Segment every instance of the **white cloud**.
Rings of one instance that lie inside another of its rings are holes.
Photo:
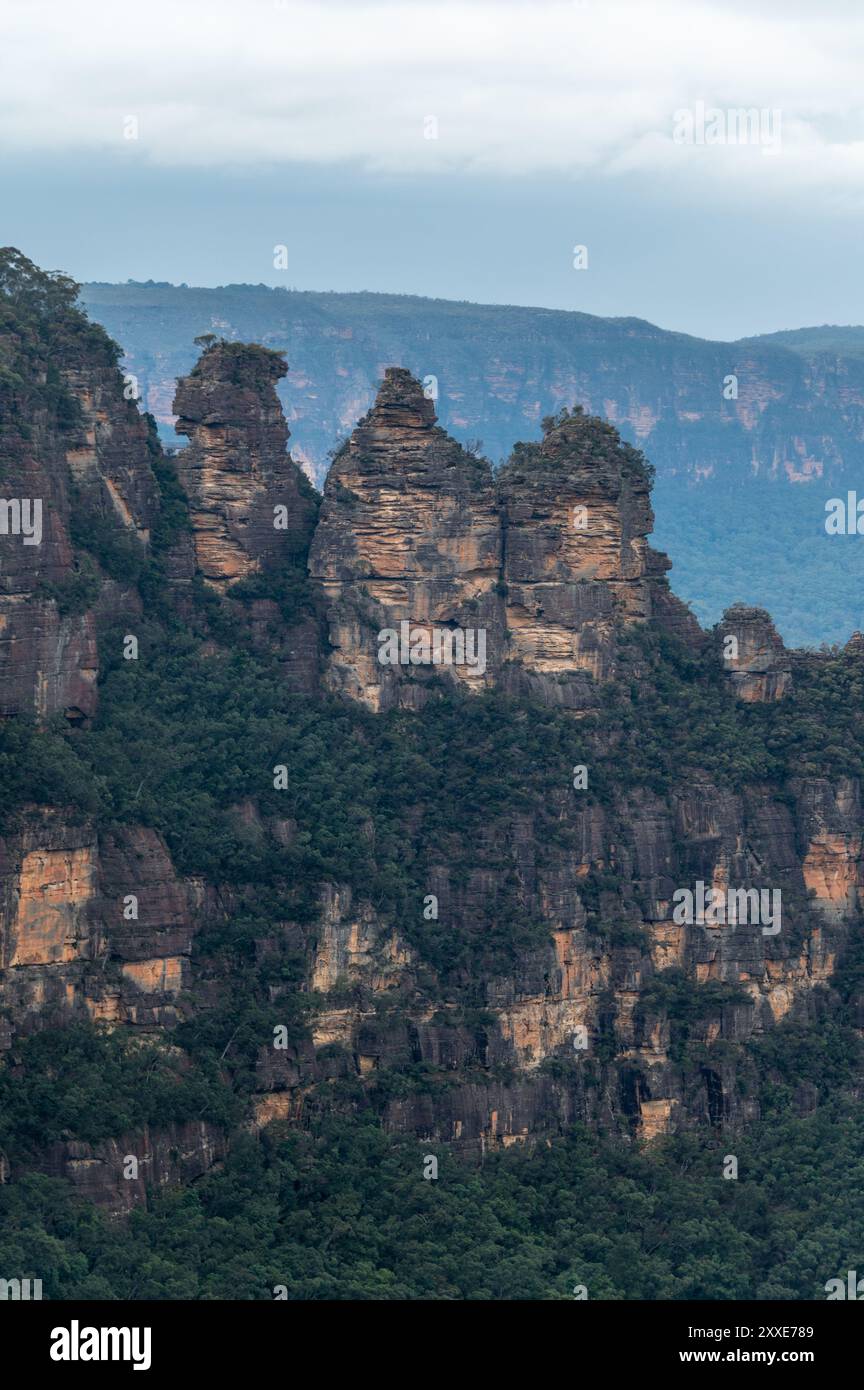
[[[689,0],[409,0],[148,0],[145,6],[112,0],[7,0],[0,15],[0,149],[19,153],[112,152],[161,165],[214,167],[349,161],[373,171],[496,174],[650,174],[668,181],[758,191],[808,189],[843,202],[857,201],[864,186],[864,112],[860,90],[864,37],[864,17],[855,4],[762,3],[760,7]],[[701,102],[711,109],[764,108],[782,113],[782,147],[768,157],[757,147],[675,144],[673,113]],[[123,140],[123,120],[138,117],[139,140]],[[438,120],[438,139],[424,139],[424,116]]]

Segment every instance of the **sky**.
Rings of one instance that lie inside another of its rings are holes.
[[[864,190],[864,7],[856,0],[703,3],[698,0],[150,0],[142,7],[95,0],[5,0],[0,11],[0,241],[81,280],[153,279],[204,285],[246,281],[311,289],[372,290],[631,315],[704,337],[729,338],[812,324],[864,322],[864,281],[859,270]]]

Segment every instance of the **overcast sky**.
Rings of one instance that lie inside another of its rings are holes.
[[[82,279],[161,279],[203,284],[249,281],[322,289],[373,289],[634,315],[705,336],[728,337],[806,324],[864,322],[861,252],[864,203],[864,7],[856,0],[701,3],[697,0],[444,0],[285,0],[71,0],[5,0],[0,11],[0,162],[3,242]],[[274,246],[288,251],[274,267]]]

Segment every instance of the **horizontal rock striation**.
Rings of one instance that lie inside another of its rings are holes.
[[[324,1105],[374,1104],[384,1125],[475,1154],[557,1133],[576,1120],[649,1138],[680,1126],[742,1126],[760,1110],[753,1060],[743,1045],[786,1019],[811,1021],[833,1005],[831,974],[864,904],[864,813],[858,776],[810,775],[774,782],[709,774],[698,765],[642,785],[610,772],[602,792],[583,796],[564,768],[560,790],[511,798],[482,788],[470,834],[448,830],[447,809],[411,800],[399,849],[375,843],[374,798],[381,788],[362,784],[359,815],[339,845],[299,801],[277,819],[256,792],[231,807],[250,869],[183,876],[156,829],[50,805],[17,807],[0,834],[0,1055],[34,1031],[83,1019],[159,1039],[207,1013],[230,1023],[212,1056],[227,1070],[242,1051],[251,1095],[247,1124],[302,1123]],[[43,530],[38,546],[8,525],[0,540],[0,714],[88,721],[95,712],[102,621],[151,616],[135,565],[158,550],[171,617],[212,654],[237,640],[273,655],[292,690],[339,693],[373,711],[421,710],[438,691],[491,695],[481,714],[528,725],[540,704],[598,715],[598,747],[614,766],[617,748],[604,745],[603,701],[638,704],[644,662],[627,640],[637,626],[684,639],[683,668],[700,656],[716,672],[716,651],[668,588],[665,558],[651,549],[650,470],[610,426],[575,409],[546,420],[541,442],[517,446],[500,474],[441,430],[422,386],[403,368],[388,368],[374,405],[335,455],[321,507],[289,453],[276,387],[287,371],[281,355],[247,344],[211,342],[176,392],[176,409],[189,444],[177,463],[188,498],[172,504],[191,529],[165,542],[165,459],[119,376],[111,346],[69,307],[67,287],[11,261],[12,298],[0,293],[0,462],[6,501],[41,498]],[[145,1198],[147,1186],[191,1181],[224,1154],[223,1135],[201,1118],[89,1143],[74,1138],[51,1145],[42,1165],[119,1214]],[[718,633],[731,694],[748,704],[792,696],[792,659],[761,609],[730,608]],[[675,914],[680,892],[781,894],[783,914],[771,922]],[[315,723],[321,707],[302,700],[302,753],[325,801],[329,783],[355,769],[333,766]],[[378,894],[342,883],[327,859],[355,839]],[[482,660],[432,660],[469,632],[484,635]],[[361,744],[376,721],[344,704],[339,712]],[[319,616],[324,614],[330,647],[319,671]],[[139,1178],[122,1174],[129,1152],[139,1159]],[[271,1032],[284,1021],[286,1045],[275,1048]]]
[[[640,453],[622,443],[612,427],[577,410],[546,420],[541,444],[519,446],[496,480],[487,462],[469,455],[436,425],[433,405],[407,370],[389,368],[374,406],[336,456],[325,485],[323,509],[310,554],[310,572],[322,588],[327,602],[331,651],[327,677],[331,687],[377,710],[393,706],[422,707],[434,683],[449,679],[474,692],[492,685],[580,711],[598,705],[598,687],[615,677],[617,637],[629,624],[654,620],[692,643],[700,640],[697,624],[669,591],[664,575],[669,563],[646,544],[652,525],[649,476]],[[437,661],[423,650],[423,636],[448,633],[483,633],[483,663]],[[385,633],[400,632],[399,661],[389,661]]]

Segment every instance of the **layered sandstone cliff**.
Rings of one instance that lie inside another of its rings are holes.
[[[317,511],[315,493],[287,450],[288,431],[275,388],[288,369],[281,355],[253,344],[217,342],[206,347],[192,372],[178,381],[174,405],[178,433],[188,436],[189,444],[178,456],[178,473],[188,496],[193,555],[188,571],[181,564],[175,572],[181,583],[196,573],[221,596],[243,601],[232,609],[259,648],[278,653],[286,679],[292,687],[312,692],[318,685],[320,625],[311,600],[297,599],[305,581],[307,555]]]
[[[58,712],[77,724],[94,714],[97,698],[97,620],[134,609],[138,600],[126,578],[146,545],[158,508],[158,487],[150,465],[151,432],[117,366],[114,344],[72,307],[75,287],[61,277],[46,277],[18,252],[0,251],[0,276],[4,289],[0,321],[0,717],[23,713],[43,722]],[[124,563],[105,567],[105,555]]]
[[[818,1016],[840,949],[859,910],[864,858],[858,784],[803,780],[794,787],[794,810],[767,787],[754,787],[741,797],[704,778],[666,798],[637,791],[606,808],[573,809],[563,798],[557,814],[572,829],[576,849],[564,856],[544,854],[538,825],[521,817],[495,831],[497,867],[481,835],[475,847],[476,871],[465,880],[446,862],[429,874],[441,919],[456,936],[468,933],[514,867],[519,871],[523,914],[547,925],[547,944],[524,954],[513,972],[483,981],[484,1022],[472,1022],[442,987],[435,1000],[417,997],[418,957],[389,933],[386,922],[345,892],[327,894],[309,978],[323,998],[313,1030],[315,1053],[279,1076],[269,1069],[267,1086],[293,1094],[282,1109],[297,1118],[305,1088],[331,1071],[375,1082],[385,1071],[423,1063],[431,1073],[423,1094],[388,1103],[387,1124],[473,1151],[561,1130],[576,1119],[611,1128],[631,1127],[645,1138],[698,1123],[738,1126],[759,1113],[743,1044],[789,1017],[804,1022]],[[781,910],[776,922],[675,920],[674,892],[701,882],[709,889],[779,889]],[[693,988],[701,1001],[683,1039],[673,1003]]]
[[[153,831],[136,825],[101,831],[89,822],[77,823],[59,811],[34,808],[22,818],[20,828],[0,838],[0,976],[8,1026],[15,1032],[82,1019],[115,1024],[121,1022],[158,1030],[178,1021],[180,995],[188,988],[196,890],[177,876],[163,840]]]
[[[700,640],[696,623],[669,591],[664,575],[669,563],[646,544],[652,525],[648,474],[640,454],[622,443],[612,427],[577,410],[544,422],[544,439],[538,445],[520,445],[496,480],[487,462],[468,454],[436,425],[433,405],[407,370],[390,368],[373,407],[336,456],[324,488],[324,504],[311,550],[310,570],[327,600],[331,649],[327,676],[331,687],[378,710],[394,705],[421,708],[434,681],[453,680],[473,692],[493,685],[579,710],[597,706],[599,685],[615,677],[617,637],[629,623],[653,620],[693,642]],[[469,658],[448,662],[423,647],[437,632],[444,643],[448,634],[463,634]],[[482,660],[471,662],[470,655],[478,633],[482,635]],[[392,660],[387,635],[399,633],[398,660]]]

